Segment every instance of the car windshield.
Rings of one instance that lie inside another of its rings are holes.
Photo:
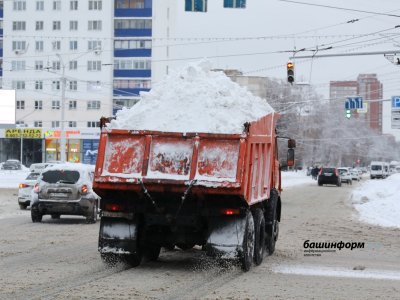
[[[323,168],[323,173],[334,173],[335,171],[335,169],[333,168]]]
[[[45,172],[41,175],[43,175],[42,179],[44,182],[51,183],[67,183],[72,184],[76,183],[79,179],[80,175],[78,171],[70,170],[50,170]]]
[[[346,174],[348,174],[348,171],[343,169],[339,170],[339,171],[341,175]]]
[[[40,173],[31,173],[27,176],[26,180],[35,180],[39,177]]]
[[[372,165],[371,168],[371,170],[377,171],[378,170],[382,170],[382,166],[378,165]]]

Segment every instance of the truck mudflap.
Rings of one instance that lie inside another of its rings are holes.
[[[138,228],[137,224],[134,220],[130,220],[118,218],[112,218],[102,217],[100,224],[98,251],[103,254],[109,253],[116,254],[135,254],[138,250],[137,244],[138,238]]]
[[[208,255],[225,259],[237,259],[243,252],[243,247],[245,235],[246,220],[246,216],[227,216],[220,218],[214,218],[210,219],[208,224],[209,228],[209,234],[206,245],[207,256]]]

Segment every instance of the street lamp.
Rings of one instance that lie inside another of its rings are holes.
[[[66,145],[66,139],[64,127],[65,125],[65,92],[66,86],[65,69],[65,65],[60,54],[56,53],[58,54],[56,54],[59,59],[62,66],[62,75],[61,79],[62,85],[61,106],[61,117],[60,138],[60,160],[63,162],[67,161],[66,160],[66,155],[65,151]]]

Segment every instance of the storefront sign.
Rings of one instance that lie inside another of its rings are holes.
[[[38,139],[42,138],[42,130],[40,129],[34,129],[26,128],[22,129],[18,128],[7,128],[9,129],[5,129],[5,138],[21,138],[21,130],[22,132],[22,138]]]

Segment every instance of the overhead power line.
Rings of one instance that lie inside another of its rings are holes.
[[[278,1],[285,2],[294,3],[299,4],[312,6],[328,8],[340,10],[351,11],[365,13],[376,15],[380,15],[394,17],[400,17],[400,15],[384,13],[375,12],[362,10],[347,8],[332,6],[325,5],[319,4],[309,3],[296,1],[288,0],[280,0]]]

